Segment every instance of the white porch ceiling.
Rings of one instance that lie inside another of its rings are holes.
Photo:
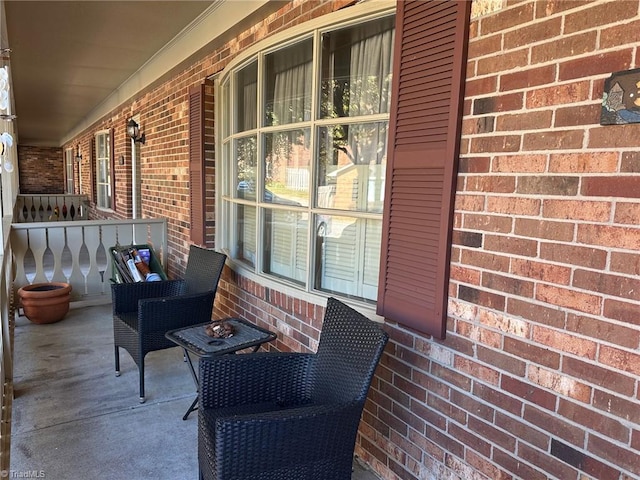
[[[213,6],[216,1],[137,1],[40,1],[4,0],[6,32],[2,32],[2,39],[8,41],[13,94],[19,143],[25,145],[60,146],[72,131],[119,87],[134,75],[161,50]]]

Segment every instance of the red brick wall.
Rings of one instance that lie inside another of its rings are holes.
[[[613,71],[638,67],[639,1],[606,2],[506,0],[502,9],[472,22],[452,260],[447,340],[435,341],[390,322],[386,323],[392,339],[374,380],[361,425],[356,452],[385,479],[557,479],[568,480],[640,478],[640,297],[639,160],[640,126],[598,126],[604,79]],[[182,271],[189,239],[187,89],[223,68],[241,48],[301,21],[345,6],[351,2],[314,2],[294,1],[170,79],[143,94],[96,125],[79,139],[83,152],[83,175],[89,175],[88,157],[84,155],[94,131],[112,126],[116,133],[116,159],[123,154],[126,166],[117,168],[117,217],[130,214],[129,194],[122,190],[129,182],[130,151],[123,127],[130,115],[139,115],[148,142],[141,148],[143,217],[168,216],[172,273]],[[314,351],[321,326],[322,307],[283,294],[226,269],[220,284],[214,316],[240,315],[279,332],[276,350]],[[213,151],[208,150],[207,184],[214,186],[215,173]],[[209,217],[210,235],[216,218]],[[208,123],[208,142],[214,125]]]
[[[64,166],[63,149],[54,147],[43,147],[18,145],[17,149],[19,170],[19,183],[20,193],[25,194],[59,194],[64,193],[65,184],[64,181]]]

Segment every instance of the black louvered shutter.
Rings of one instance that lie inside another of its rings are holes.
[[[206,206],[205,189],[204,140],[204,85],[199,85],[190,89],[189,96],[189,167],[190,189],[190,234],[191,241],[198,245],[205,245],[205,210]]]
[[[460,134],[469,19],[471,1],[398,1],[394,58],[393,102],[391,111],[382,249],[377,312],[389,319],[438,338],[445,338],[452,215]]]

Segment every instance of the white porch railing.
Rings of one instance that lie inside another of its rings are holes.
[[[88,216],[88,199],[86,195],[63,194],[55,195],[31,195],[21,194],[17,196],[14,211],[13,219],[14,223],[37,222],[70,221],[87,220]]]
[[[166,268],[167,250],[167,219],[122,220],[80,221],[25,223],[15,223],[11,225],[10,242],[13,251],[15,275],[14,282],[15,290],[25,285],[43,282],[64,282],[72,284],[71,301],[91,301],[95,303],[107,303],[111,301],[111,291],[110,286],[113,267],[109,248],[116,245],[146,244],[152,246],[161,264]]]
[[[2,247],[0,262],[0,370],[0,379],[2,387],[0,398],[0,472],[7,472],[10,468],[10,451],[13,392],[13,330],[14,326],[13,315],[14,311],[11,300],[11,263],[12,253],[10,244],[5,237],[1,243]],[[2,228],[5,232],[10,227],[10,220],[8,216],[2,219]]]

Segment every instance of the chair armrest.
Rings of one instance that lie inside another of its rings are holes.
[[[111,284],[113,309],[113,314],[116,315],[121,313],[136,312],[138,308],[138,301],[142,299],[166,297],[178,295],[184,290],[184,280],[180,279],[163,281],[114,284]]]
[[[169,330],[181,328],[210,321],[212,314],[215,292],[209,291],[201,293],[175,296],[163,298],[140,299],[138,309],[138,328],[141,336],[152,332],[159,332],[164,333]]]
[[[311,394],[311,366],[316,354],[285,352],[258,352],[249,354],[227,355],[200,359],[200,399],[200,408],[221,408],[244,404],[254,404],[268,402],[277,402],[281,404],[301,404],[309,401]]]

